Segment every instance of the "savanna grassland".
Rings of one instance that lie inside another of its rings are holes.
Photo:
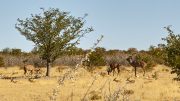
[[[89,72],[83,68],[79,68],[72,73],[72,78],[66,78],[63,83],[57,88],[58,83],[58,79],[71,69],[71,68],[64,66],[56,66],[51,69],[51,77],[45,77],[45,68],[43,68],[41,77],[37,79],[28,79],[31,77],[24,77],[24,72],[20,67],[16,67],[0,68],[0,101],[50,101],[50,98],[53,94],[53,89],[58,89],[58,92],[56,98],[57,101],[81,101],[79,100],[89,101],[93,100],[100,101],[116,101],[114,100],[123,101],[180,101],[180,82],[172,80],[176,75],[170,73],[170,68],[163,65],[156,65],[152,71],[147,72],[145,77],[142,76],[142,71],[140,68],[138,71],[138,77],[134,78],[134,71],[132,67],[125,67],[125,65],[118,76],[117,73],[113,76],[112,74],[108,75],[107,76],[106,67],[107,66],[99,67],[92,72]]]
[[[0,101],[95,101],[169,101],[180,101],[180,35],[171,30],[171,26],[164,27],[169,35],[162,39],[165,43],[160,43],[156,46],[150,46],[148,50],[141,50],[131,47],[127,50],[110,49],[107,50],[103,47],[97,47],[104,37],[104,35],[100,36],[90,49],[86,49],[78,48],[77,45],[80,44],[80,39],[86,36],[85,35],[94,31],[94,28],[86,26],[86,21],[85,19],[88,14],[86,14],[82,17],[74,17],[68,12],[62,11],[58,8],[50,8],[46,10],[45,8],[40,8],[43,12],[36,14],[31,14],[31,17],[23,19],[18,18],[15,27],[19,32],[23,36],[29,41],[34,42],[34,48],[29,52],[24,52],[20,49],[14,48],[5,48],[0,51]],[[115,74],[114,76],[112,72],[115,67],[117,70]],[[32,72],[27,74],[26,75],[27,68]],[[137,78],[136,75],[136,67],[141,67],[144,69],[137,68]],[[143,76],[143,71],[147,70],[145,76]],[[117,41],[115,44],[121,45]],[[121,67],[120,73],[118,75],[119,69]]]

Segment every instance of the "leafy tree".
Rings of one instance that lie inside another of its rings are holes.
[[[13,49],[12,49],[11,53],[12,55],[16,55],[16,56],[21,54],[21,52],[22,54],[21,49],[17,49],[15,48]]]
[[[133,54],[138,53],[138,50],[135,48],[130,48],[126,51],[130,54]]]
[[[80,37],[81,39],[84,35],[85,34],[90,32],[94,30],[91,28],[84,28],[85,21],[84,19],[86,15],[84,17],[80,17],[76,18],[70,15],[69,16],[69,12],[63,12],[58,9],[51,8],[48,10],[44,10],[42,7],[43,13],[41,14],[34,14],[36,15],[31,14],[31,18],[26,18],[25,20],[17,19],[18,23],[16,24],[16,28],[22,35],[26,37],[26,39],[31,41],[35,43],[35,45],[38,49],[38,51],[42,59],[46,60],[46,65],[47,69],[46,76],[50,76],[50,67],[52,62],[54,61],[61,55],[66,51],[69,51],[73,47],[79,43]]]
[[[165,45],[164,43],[164,47],[166,51],[167,57],[167,61],[170,66],[172,66],[172,72],[170,73],[176,73],[177,75],[178,76],[174,79],[179,80],[180,80],[180,36],[179,34],[175,35],[174,33],[170,28],[170,26],[164,28],[168,31],[168,33],[169,35],[165,38],[162,39],[167,42],[166,43]]]
[[[163,56],[163,48],[160,47],[150,46],[149,51],[150,54],[154,56],[159,57]]]
[[[4,48],[3,50],[2,48],[2,53],[7,54],[11,53],[12,50],[9,48]]]

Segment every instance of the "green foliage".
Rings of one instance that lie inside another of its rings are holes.
[[[167,61],[170,66],[172,66],[172,72],[170,73],[176,73],[177,75],[178,76],[174,79],[179,80],[180,80],[180,37],[179,33],[178,35],[173,34],[175,33],[170,29],[170,26],[164,28],[168,31],[169,35],[165,38],[162,39],[167,42],[166,43],[165,45],[164,43],[164,47],[166,51],[167,57]]]
[[[50,63],[52,63],[54,61],[66,51],[68,51],[70,50],[79,43],[80,38],[84,36],[85,34],[90,32],[94,30],[91,28],[87,28],[85,29],[83,28],[85,23],[84,18],[81,17],[77,18],[70,16],[68,12],[65,12],[59,11],[59,9],[50,8],[50,9],[46,11],[43,9],[42,8],[43,12],[42,14],[31,15],[31,18],[27,18],[24,20],[18,19],[18,23],[16,24],[16,28],[22,35],[26,37],[26,39],[31,41],[34,42],[42,59],[46,60],[47,62],[47,72],[46,76],[49,76],[49,69]]]
[[[97,47],[94,52],[91,53],[89,57],[90,65],[93,66],[102,66],[106,65],[106,62],[104,58],[104,54],[106,50],[103,48]]]
[[[15,56],[21,55],[22,51],[21,53],[21,49],[12,49],[11,52],[12,55],[17,55]]]
[[[0,67],[3,67],[4,65],[4,61],[3,57],[0,57]]]
[[[146,69],[148,70],[152,70],[152,67],[156,66],[157,64],[154,60],[154,58],[150,55],[146,53],[141,53],[136,56],[137,61],[143,61],[147,63]]]
[[[131,54],[135,54],[139,52],[138,51],[136,48],[129,48],[127,51],[127,53]]]
[[[26,54],[26,53],[21,51],[21,49],[15,48],[6,48],[2,49],[2,54],[6,55],[10,54],[8,55],[18,56]]]
[[[120,52],[120,50],[108,50],[106,53],[106,55],[114,55]]]
[[[73,48],[65,53],[65,55],[83,55],[84,54],[84,50],[81,48],[73,47]]]
[[[154,61],[156,61],[156,63],[161,64],[167,64],[165,63],[166,57],[166,53],[164,48],[162,44],[159,44],[158,47],[152,46],[150,46],[149,51],[148,51],[151,56],[153,57]]]
[[[9,48],[4,48],[3,50],[2,48],[2,53],[7,54],[11,53],[11,49]]]

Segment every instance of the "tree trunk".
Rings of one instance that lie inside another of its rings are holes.
[[[47,61],[46,66],[47,67],[46,76],[50,77],[48,76],[50,76],[50,71],[51,65],[49,61]]]
[[[135,77],[137,77],[136,74],[136,70],[137,70],[135,66]]]

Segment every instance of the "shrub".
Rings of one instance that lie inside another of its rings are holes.
[[[121,65],[128,66],[129,66],[129,64],[126,59],[127,58],[127,54],[122,53],[119,53],[111,55],[106,55],[105,57],[106,63],[110,64],[113,63],[117,63]]]
[[[175,33],[170,29],[170,26],[166,27],[165,27],[169,34],[166,38],[163,38],[164,41],[166,41],[166,44],[164,44],[164,47],[166,51],[167,56],[167,60],[166,60],[168,64],[172,67],[172,72],[170,73],[176,73],[177,75],[177,77],[173,79],[178,80],[180,80],[180,37],[179,33],[178,35],[173,34]]]
[[[11,54],[16,56],[21,55],[22,51],[21,53],[21,49],[12,49]]]
[[[76,64],[80,63],[80,62],[82,58],[82,56],[81,55],[77,55],[73,56],[74,55],[69,56],[65,55],[66,56],[63,56],[54,61],[52,65],[56,66],[59,65],[71,66],[75,66]]]
[[[0,57],[0,67],[3,67],[4,65],[4,61],[3,57]]]
[[[91,53],[89,57],[90,65],[91,66],[102,66],[106,65],[106,62],[104,58],[104,50],[101,50],[101,48],[96,48],[94,52]]]
[[[158,47],[152,46],[150,46],[149,51],[148,51],[151,56],[153,56],[154,61],[156,61],[156,63],[161,64],[166,64],[165,59],[166,61],[166,53],[164,49],[162,44],[159,44]]]
[[[138,53],[138,50],[135,48],[129,48],[127,51],[127,53],[132,54]]]
[[[140,53],[142,54],[138,54],[136,57],[138,61],[142,61],[141,60],[147,63],[146,70],[151,70],[154,68],[151,68],[157,65],[157,64],[154,60],[154,58],[150,55],[146,53]]]

